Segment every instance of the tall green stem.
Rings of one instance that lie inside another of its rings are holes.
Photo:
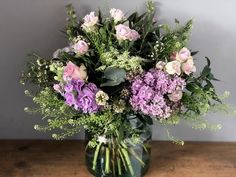
[[[93,166],[92,169],[95,170],[96,168],[98,156],[102,143],[101,141],[97,146],[96,149],[94,156],[93,162]]]

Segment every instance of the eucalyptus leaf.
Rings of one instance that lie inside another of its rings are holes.
[[[101,84],[101,87],[108,86],[114,86],[118,85],[123,82],[124,82],[126,77],[126,73],[124,69],[111,67],[108,67],[104,72],[104,77],[107,81],[106,82]]]

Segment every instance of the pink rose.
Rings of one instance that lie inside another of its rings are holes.
[[[123,18],[124,20],[124,13],[119,9],[112,8],[110,11],[110,14],[113,19],[114,19],[115,23],[116,23],[122,20]]]
[[[88,14],[83,18],[84,20],[84,24],[83,22],[82,26],[86,31],[91,31],[95,25],[96,25],[98,21],[98,18],[99,17],[95,16],[95,12],[90,12],[90,14]]]
[[[189,50],[185,47],[183,48],[178,52],[177,59],[178,60],[181,62],[184,62],[191,57],[191,54]]]
[[[181,90],[177,90],[172,93],[168,95],[168,96],[170,100],[170,101],[177,102],[181,99],[183,94]]]
[[[81,40],[79,41],[75,44],[73,46],[74,51],[79,54],[81,54],[81,55],[86,53],[88,50],[88,45],[85,41]]]
[[[130,39],[131,41],[135,41],[140,38],[140,36],[138,32],[134,30],[131,30]]]
[[[177,60],[178,56],[178,54],[179,53],[175,52],[171,54],[170,59],[173,60]]]
[[[86,68],[84,64],[80,64],[82,65],[79,67],[73,63],[72,62],[68,62],[66,66],[64,67],[63,78],[66,79],[66,78],[78,80],[85,80],[87,77],[87,73]]]
[[[181,63],[179,61],[175,60],[176,61],[168,62],[165,67],[167,73],[172,75],[175,74],[180,75],[181,73]]]
[[[196,72],[196,67],[194,65],[193,59],[191,58],[189,59],[184,63],[182,65],[182,71],[186,74],[188,75],[194,72]]]
[[[118,40],[128,40],[133,41],[137,40],[140,36],[137,31],[133,30],[132,30],[127,26],[122,24],[118,24],[120,25],[115,26],[116,32],[116,36]]]

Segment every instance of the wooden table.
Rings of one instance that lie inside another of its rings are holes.
[[[19,140],[14,141],[2,140],[0,143],[0,177],[91,177],[84,164],[84,141],[18,141]],[[175,145],[170,142],[152,142],[152,162],[148,174],[144,177],[236,177],[236,143],[204,143],[188,142],[183,146],[179,146]]]

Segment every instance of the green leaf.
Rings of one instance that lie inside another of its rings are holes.
[[[209,58],[208,57],[204,57],[207,59],[207,66],[210,67],[211,63]]]
[[[175,23],[178,24],[181,22],[176,18],[175,19]]]
[[[197,84],[193,83],[190,83],[186,85],[186,89],[191,92],[193,92],[199,89],[199,86]]]
[[[206,66],[205,66],[201,74],[201,78],[205,79],[203,78],[205,78],[210,74],[211,70],[208,65]]]
[[[221,81],[219,79],[215,78],[215,77],[212,73],[208,73],[210,74],[206,77],[210,80]]]
[[[196,54],[200,51],[193,51],[192,53],[191,51],[191,56],[197,55]]]
[[[118,85],[123,82],[125,81],[126,74],[125,70],[120,68],[109,67],[105,70],[104,74],[104,78],[108,80],[106,82],[101,84],[101,87],[108,86],[114,86]]]

